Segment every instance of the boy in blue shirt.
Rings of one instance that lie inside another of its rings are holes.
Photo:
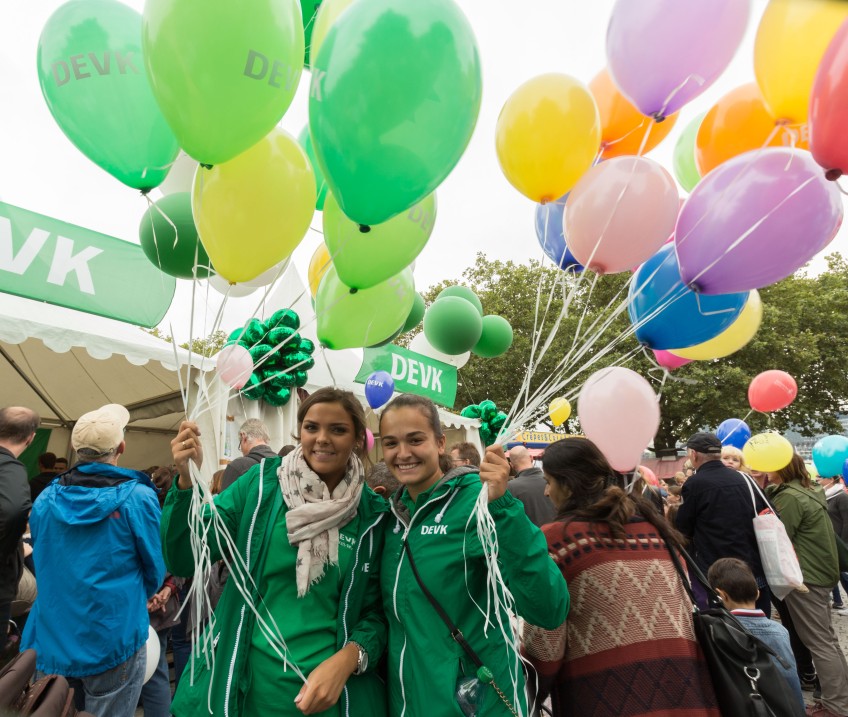
[[[722,558],[713,563],[708,572],[708,581],[730,611],[748,631],[767,645],[784,660],[789,667],[785,668],[778,661],[777,666],[796,695],[803,709],[804,705],[800,682],[796,670],[796,663],[790,645],[789,634],[785,627],[767,617],[755,604],[759,595],[759,591],[752,571],[744,561],[734,558]]]

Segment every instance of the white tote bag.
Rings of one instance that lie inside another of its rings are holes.
[[[761,514],[757,514],[756,502],[751,479],[742,473],[751,495],[754,512],[753,525],[766,580],[772,593],[781,601],[794,590],[808,591],[803,582],[803,575],[793,546],[779,517],[770,509]],[[763,498],[768,503],[760,488],[756,486],[757,490]]]

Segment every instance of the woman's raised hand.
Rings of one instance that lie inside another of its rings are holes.
[[[183,421],[176,436],[171,442],[172,457],[179,473],[178,487],[182,490],[190,488],[191,484],[189,461],[193,461],[199,468],[202,464],[203,457],[200,436],[200,431],[196,423],[189,421]]]
[[[503,447],[498,444],[487,447],[479,472],[481,481],[487,486],[489,503],[503,496],[506,492],[509,479],[509,464],[504,455]]]

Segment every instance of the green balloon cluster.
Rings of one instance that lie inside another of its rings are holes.
[[[493,358],[501,355],[509,349],[513,340],[513,332],[509,322],[497,315],[483,315],[483,308],[479,297],[468,287],[458,285],[445,288],[424,315],[424,332],[428,341],[436,350],[448,355],[458,355],[470,351],[483,358]]]
[[[493,401],[489,400],[485,400],[478,404],[472,404],[463,408],[460,414],[461,416],[480,420],[481,424],[479,431],[480,439],[484,446],[492,445],[501,431],[508,425],[507,420],[507,416],[503,411],[499,411]]]
[[[269,320],[262,322],[255,318],[250,319],[244,327],[237,329],[230,334],[227,344],[238,343],[248,350],[252,357],[255,369],[240,392],[250,400],[264,400],[273,406],[282,406],[288,402],[295,388],[304,386],[307,381],[307,373],[314,365],[312,354],[315,347],[312,341],[299,335],[300,320],[297,314],[289,309],[281,309],[273,314]]]

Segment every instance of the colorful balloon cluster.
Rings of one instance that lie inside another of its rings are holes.
[[[467,418],[478,419],[481,423],[479,430],[480,439],[484,446],[488,446],[493,444],[503,429],[508,426],[506,413],[498,410],[495,403],[490,400],[485,400],[478,404],[471,404],[462,409],[460,415]]]
[[[479,298],[472,290],[463,286],[458,285],[448,287],[441,291],[436,300],[427,310],[424,316],[424,333],[428,342],[435,350],[451,356],[458,356],[470,351],[483,358],[493,358],[501,355],[509,349],[513,340],[513,331],[508,321],[498,315],[483,315],[483,308]]]
[[[241,328],[235,330],[229,336],[228,345],[240,345],[248,351],[253,361],[254,368],[241,391],[244,396],[252,400],[263,400],[274,406],[283,406],[290,400],[293,390],[306,384],[308,370],[314,366],[314,343],[296,332],[301,325],[298,315],[289,308],[276,311],[265,323],[253,317]]]

